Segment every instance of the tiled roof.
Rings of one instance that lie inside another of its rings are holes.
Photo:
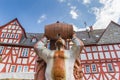
[[[98,42],[98,44],[109,44],[120,43],[120,25],[112,21],[111,22],[105,30],[101,36]]]
[[[33,46],[36,42],[32,42],[32,38],[35,37],[36,37],[37,41],[40,40],[41,36],[42,38],[43,33],[26,33],[27,38],[23,38],[19,44],[21,44],[29,46]]]
[[[76,32],[78,38],[79,38],[83,41],[85,45],[93,44],[97,44],[97,42],[100,37],[104,31],[104,29],[100,29],[98,30],[94,30],[89,32],[85,31],[82,31]]]
[[[120,25],[112,21],[111,21],[107,28],[105,29],[101,29],[89,31],[90,32],[84,31],[80,31],[76,32],[78,38],[80,38],[84,43],[86,45],[101,44],[109,44],[120,43]],[[31,41],[33,37],[36,37],[38,42],[39,39],[40,41],[40,39],[43,35],[43,33],[26,33],[26,36],[23,35],[23,36],[19,44],[10,44],[12,45],[17,45],[28,46],[32,46],[37,42],[33,42]],[[0,44],[4,44],[5,43],[0,43]],[[7,43],[9,44],[11,43]]]

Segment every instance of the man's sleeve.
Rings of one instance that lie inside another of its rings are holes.
[[[73,53],[74,57],[76,57],[77,58],[80,54],[82,50],[84,45],[82,41],[78,38],[77,37],[73,37],[72,39],[73,45],[71,49]]]
[[[50,52],[51,51],[47,48],[46,47],[45,45],[47,44],[47,38],[45,37],[43,38],[34,45],[34,47],[36,54],[46,62],[47,62],[47,58]]]

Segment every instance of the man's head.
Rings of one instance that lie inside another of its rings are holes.
[[[55,44],[58,49],[60,49],[62,47],[63,48],[64,47],[65,49],[66,45],[65,40],[60,37],[60,39],[59,37]]]

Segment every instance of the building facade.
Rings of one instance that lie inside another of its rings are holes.
[[[76,32],[77,36],[84,42],[85,46],[81,54],[80,53],[80,58],[82,67],[83,75],[83,80],[120,80],[120,25],[112,21],[109,24],[106,29],[93,30],[91,26],[91,30]],[[37,56],[34,50],[33,45],[41,38],[43,34],[41,33],[26,33],[24,29],[17,19],[15,19],[0,27],[0,80],[5,79],[9,79],[7,80],[13,79],[18,80],[16,79],[27,80],[33,80],[36,70],[37,60]],[[68,47],[70,47],[71,43],[69,43]]]

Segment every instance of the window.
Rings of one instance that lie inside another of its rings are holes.
[[[112,58],[116,58],[115,52],[113,50],[111,53]]]
[[[97,51],[97,50],[96,46],[92,46],[92,51]]]
[[[11,72],[15,72],[15,65],[12,65],[10,71]]]
[[[120,50],[120,47],[119,49],[118,45],[114,45],[115,50]]]
[[[108,52],[106,52],[104,53],[106,58],[111,58],[110,55],[110,53]]]
[[[18,36],[20,35],[16,34],[15,38],[18,39]]]
[[[109,45],[109,49],[112,50],[113,50],[113,46],[111,45]]]
[[[23,48],[22,55],[22,57],[28,57],[28,48]]]
[[[90,73],[90,65],[86,65],[86,73]]]
[[[24,66],[23,71],[24,72],[28,72],[28,66]]]
[[[5,36],[8,38],[10,38],[10,34],[9,33]]]
[[[14,38],[16,36],[13,34],[11,34],[11,38]]]
[[[98,46],[98,51],[102,51],[102,47],[100,46]]]
[[[1,37],[4,38],[5,36],[4,32],[3,34],[2,32]]]
[[[100,59],[98,57],[98,53],[93,53],[94,59]]]
[[[12,23],[15,25],[17,25],[17,22]]]
[[[81,54],[80,57],[81,55],[81,60],[87,60],[86,54]]]
[[[104,51],[108,50],[108,46],[103,46],[103,50],[106,50]]]
[[[86,52],[90,52],[91,51],[90,47],[86,47]]]
[[[47,48],[50,49],[50,42],[47,44]]]
[[[38,40],[36,38],[32,38],[32,42],[36,42]]]
[[[97,35],[95,35],[96,38],[97,36],[97,38],[101,36]]]
[[[120,51],[117,51],[117,57],[120,58]]]
[[[109,72],[113,72],[113,67],[111,63],[109,63],[107,64],[108,70]]]
[[[1,55],[4,48],[3,46],[0,46],[0,53]]]
[[[89,60],[93,59],[92,54],[93,53],[87,53],[88,57]]]
[[[92,72],[97,72],[96,65],[94,64],[91,65],[92,69]]]
[[[104,54],[101,52],[99,53],[100,59],[104,59]]]
[[[17,68],[17,72],[22,72],[22,66],[19,65]]]

